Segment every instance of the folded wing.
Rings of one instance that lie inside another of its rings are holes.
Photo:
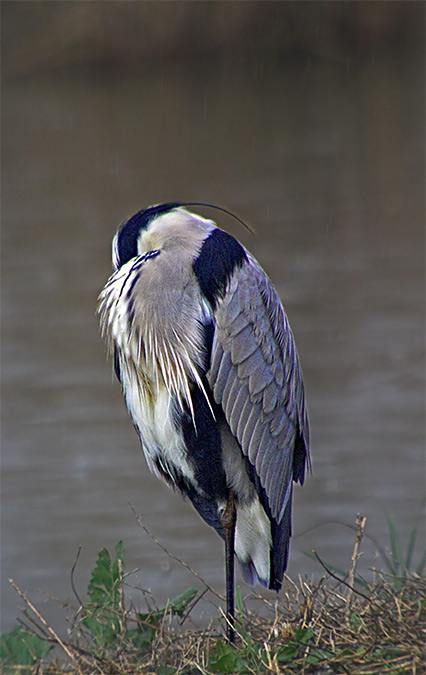
[[[267,499],[270,513],[277,525],[282,521],[291,496],[293,479],[303,483],[305,467],[308,456],[309,431],[305,407],[303,379],[292,333],[280,301],[271,283],[255,259],[247,253],[247,261],[233,273],[224,296],[218,303],[215,312],[215,330],[212,347],[211,366],[207,375],[215,400],[223,409],[226,419],[244,454],[250,463]]]

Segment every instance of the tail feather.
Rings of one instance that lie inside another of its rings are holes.
[[[244,577],[251,583],[258,583],[268,587],[270,579],[271,566],[270,561],[270,552],[272,543],[270,522],[257,496],[247,504],[237,504],[237,515],[235,535],[235,553],[241,565]]]
[[[290,539],[291,535],[291,499],[290,499],[279,524],[273,519],[271,524],[272,536],[271,565],[271,574],[269,588],[273,590],[279,591],[282,585],[284,574],[288,563]]]
[[[263,579],[258,576],[256,569],[252,560],[250,560],[247,562],[239,561],[240,566],[245,582],[252,586],[257,585],[261,585],[266,588],[268,588],[268,580]]]

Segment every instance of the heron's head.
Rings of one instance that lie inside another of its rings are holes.
[[[140,240],[142,235],[158,217],[180,207],[180,203],[165,203],[158,205],[152,206],[139,211],[134,215],[128,219],[122,222],[114,238],[112,251],[113,255],[113,265],[116,270],[133,258],[141,254],[140,245]]]
[[[175,202],[168,202],[142,209],[121,224],[114,238],[112,253],[114,270],[117,270],[132,259],[155,249],[162,249],[172,245],[178,245],[182,246],[196,255],[202,243],[216,227],[214,222],[186,210],[185,207],[196,206],[202,206],[215,209],[222,212],[235,219],[248,229],[250,229],[240,218],[228,210],[216,205],[203,203]]]

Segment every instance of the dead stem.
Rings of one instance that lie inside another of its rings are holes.
[[[348,583],[349,588],[347,598],[346,615],[345,617],[346,623],[349,623],[351,611],[352,598],[354,589],[356,565],[358,560],[361,555],[359,551],[364,532],[366,520],[366,517],[359,514],[357,514],[356,521],[356,533],[354,545],[349,572]]]
[[[13,579],[8,579],[11,585],[42,624],[53,639],[54,642],[61,646],[65,653],[71,658],[72,662],[76,665],[78,673],[82,672],[81,671],[73,653],[61,639],[54,630],[47,622],[37,609],[31,602],[27,597],[25,593],[20,589]]]

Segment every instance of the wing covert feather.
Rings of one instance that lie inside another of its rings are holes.
[[[236,432],[236,437],[242,439],[243,435],[247,435],[247,439],[250,439],[254,432],[256,424],[258,420],[258,412],[255,406],[251,405],[250,401],[247,400],[247,393],[246,389],[242,387],[244,394],[245,402],[244,413],[238,421]],[[249,440],[244,442],[246,448],[248,446]]]
[[[223,392],[226,386],[230,372],[232,368],[231,356],[229,352],[225,351],[221,355],[216,379],[214,384],[213,391],[216,402],[220,402],[222,400]]]

